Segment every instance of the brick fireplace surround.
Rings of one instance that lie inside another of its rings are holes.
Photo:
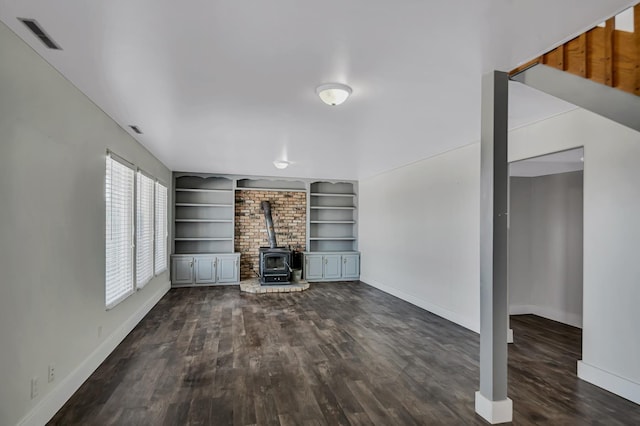
[[[241,280],[256,278],[259,268],[259,247],[269,247],[264,216],[260,206],[261,201],[270,201],[278,246],[283,247],[290,247],[301,251],[305,250],[306,240],[306,192],[269,191],[249,190],[237,190],[235,194],[235,251],[241,253],[240,272]]]

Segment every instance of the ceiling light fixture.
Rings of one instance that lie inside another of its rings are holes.
[[[352,92],[352,89],[348,86],[343,84],[337,83],[329,83],[318,86],[316,89],[316,92],[320,98],[324,103],[328,105],[333,106],[339,105],[346,101]]]
[[[285,169],[291,164],[289,161],[281,160],[277,160],[273,162],[274,166],[279,169]]]

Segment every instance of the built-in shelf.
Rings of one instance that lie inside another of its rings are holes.
[[[233,207],[233,204],[223,204],[203,203],[175,203],[176,208],[177,207]]]
[[[175,241],[232,241],[233,239],[234,238],[228,237],[223,238],[205,237],[199,237],[197,238],[175,238]]]
[[[175,219],[175,222],[186,223],[231,223],[234,221],[230,219]]]
[[[357,195],[355,194],[349,193],[345,194],[341,193],[310,193],[311,196],[322,197],[354,197]]]
[[[213,193],[227,193],[233,191],[230,189],[209,189],[189,188],[175,188],[176,192],[192,192]]]
[[[249,190],[272,191],[302,192],[306,192],[306,186],[303,181],[270,179],[252,178],[246,178],[236,180],[236,188],[239,190]]]
[[[357,249],[357,227],[356,223],[357,215],[357,188],[355,182],[323,182],[319,181],[309,184],[309,234],[307,251],[312,252],[332,252],[353,251]]]
[[[280,192],[306,192],[306,190],[304,189],[283,188],[251,187],[238,187],[237,190],[248,191],[259,191]]]
[[[175,178],[174,254],[193,254],[232,253],[234,248],[234,222],[233,217],[234,195],[234,180],[225,177],[180,173],[176,173]]]
[[[310,240],[315,241],[353,241],[357,239],[354,237],[310,237]]]
[[[309,208],[313,209],[324,210],[353,210],[356,208],[353,206],[312,206]]]
[[[311,219],[310,224],[354,224],[357,223],[353,220],[312,220]]]

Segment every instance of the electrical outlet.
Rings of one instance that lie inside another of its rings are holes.
[[[54,364],[50,364],[48,368],[48,382],[50,383],[54,381],[55,379],[55,368]]]
[[[39,394],[38,387],[38,377],[33,377],[31,380],[31,399],[35,399],[38,395]]]

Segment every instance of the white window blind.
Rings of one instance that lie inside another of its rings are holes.
[[[133,270],[134,248],[134,171],[130,168],[108,155],[106,162],[105,194],[106,198],[106,233],[105,244],[106,254],[105,259],[106,263],[105,280],[105,304],[108,309],[113,307],[134,292]]]
[[[154,244],[154,181],[142,173],[138,171],[137,176],[136,209],[136,284],[138,288],[141,288],[153,278]]]
[[[155,188],[155,270],[156,275],[166,270],[167,258],[167,241],[168,237],[167,206],[167,187],[156,181]]]

